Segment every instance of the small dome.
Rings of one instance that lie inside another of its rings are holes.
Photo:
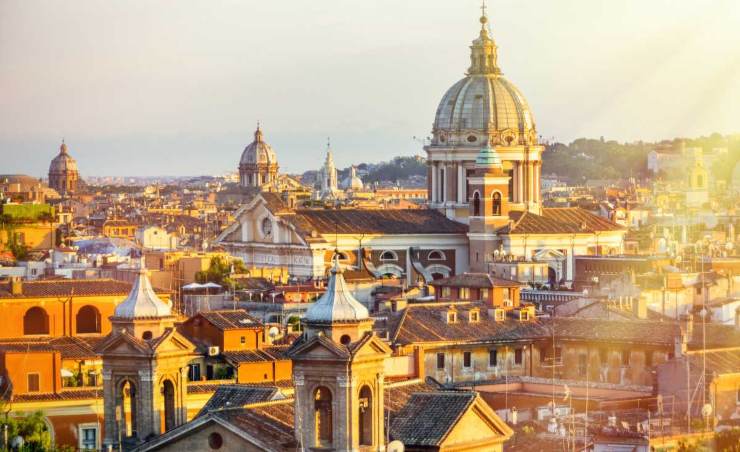
[[[125,300],[115,307],[114,317],[119,318],[131,319],[138,318],[158,318],[172,316],[171,308],[158,297],[153,289],[142,259],[142,263],[138,272],[138,276],[131,291]]]
[[[355,322],[368,319],[369,315],[368,309],[357,300],[356,300],[347,287],[343,275],[343,271],[339,265],[338,260],[335,259],[334,267],[332,268],[329,282],[325,293],[312,305],[308,309],[303,319],[308,322],[327,323]]]
[[[265,164],[269,165],[273,164],[277,164],[277,160],[276,155],[271,146],[263,140],[263,133],[258,125],[254,135],[254,141],[245,148],[240,159],[240,165],[244,165]]]
[[[349,190],[358,191],[363,189],[364,185],[361,179],[357,176],[355,167],[353,166],[350,170],[350,175],[342,181],[341,187],[345,190]]]
[[[60,147],[60,152],[51,162],[49,170],[50,173],[54,173],[77,172],[77,165],[75,160],[69,155],[68,151],[67,146],[63,141]]]

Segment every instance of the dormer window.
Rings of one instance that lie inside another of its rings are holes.
[[[457,322],[457,313],[454,311],[448,311],[447,314],[447,323],[449,324],[453,324]]]
[[[502,309],[495,309],[494,314],[496,323],[497,322],[501,322],[505,320],[505,315],[506,317],[505,311]]]
[[[469,322],[471,323],[475,323],[479,322],[479,313],[477,310],[473,310],[469,312]]]
[[[520,312],[520,321],[528,321],[530,318],[530,314],[528,310],[523,310],[521,311]]]

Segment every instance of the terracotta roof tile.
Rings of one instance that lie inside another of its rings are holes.
[[[344,209],[346,210],[297,210],[295,214],[284,217],[290,221],[297,220],[300,226],[308,232],[314,230],[320,234],[332,234],[336,232],[340,234],[367,233],[396,234],[464,234],[468,232],[467,225],[450,220],[437,211],[424,209],[406,210]]]
[[[500,233],[521,234],[592,233],[599,231],[613,231],[626,230],[623,227],[606,219],[579,208],[543,208],[541,216],[531,212],[514,211],[510,213],[510,218],[514,223],[498,229]]]
[[[116,295],[125,296],[131,291],[132,283],[109,279],[60,279],[56,280],[23,281],[21,295],[13,295],[10,291],[10,282],[0,283],[0,298],[29,298],[83,296],[114,296]],[[165,292],[156,288],[156,292]]]
[[[524,285],[512,280],[497,278],[493,277],[486,273],[470,273],[467,272],[449,277],[431,281],[429,284],[433,286],[443,286],[460,287],[481,288],[504,287],[519,287]]]
[[[414,393],[402,409],[394,417],[390,425],[390,435],[395,440],[400,440],[404,445],[421,447],[438,446],[444,439],[460,418],[476,399],[477,393],[472,391],[437,391],[433,392]]]
[[[235,310],[221,310],[202,312],[198,314],[218,329],[223,330],[227,330],[251,328],[262,328],[262,323],[255,318],[247,314],[246,310],[240,309]]]

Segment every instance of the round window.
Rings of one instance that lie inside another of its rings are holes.
[[[467,141],[472,143],[477,141],[477,137],[473,135],[469,135],[467,138]]]
[[[209,447],[213,450],[216,450],[221,448],[223,444],[223,438],[221,434],[216,432],[212,432],[208,437],[208,443]]]

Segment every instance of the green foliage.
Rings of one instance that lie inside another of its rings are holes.
[[[3,216],[11,221],[34,221],[51,222],[54,218],[54,208],[47,204],[5,204],[1,206]]]
[[[47,426],[44,420],[44,414],[40,411],[39,411],[16,417],[9,417],[4,420],[0,420],[0,431],[3,431],[6,425],[8,426],[8,435],[9,441],[20,435],[24,440],[24,446],[21,450],[25,452],[36,452],[52,450],[51,436]]]
[[[216,380],[220,380],[231,379],[233,376],[233,372],[232,368],[228,367],[217,367],[214,372],[214,377]]]
[[[231,268],[233,264],[233,273],[240,274],[249,272],[242,261],[237,259],[233,260],[230,262],[226,259],[217,255],[216,257],[212,258],[208,270],[197,272],[195,276],[196,281],[202,284],[208,282],[212,282],[227,287],[234,287],[239,288],[229,276],[231,273]]]
[[[406,179],[412,176],[426,176],[427,172],[426,160],[420,157],[412,156],[407,157],[395,157],[391,162],[382,162],[372,168],[364,179],[367,183],[386,181],[396,182],[402,179]],[[364,166],[360,164],[360,169]]]

